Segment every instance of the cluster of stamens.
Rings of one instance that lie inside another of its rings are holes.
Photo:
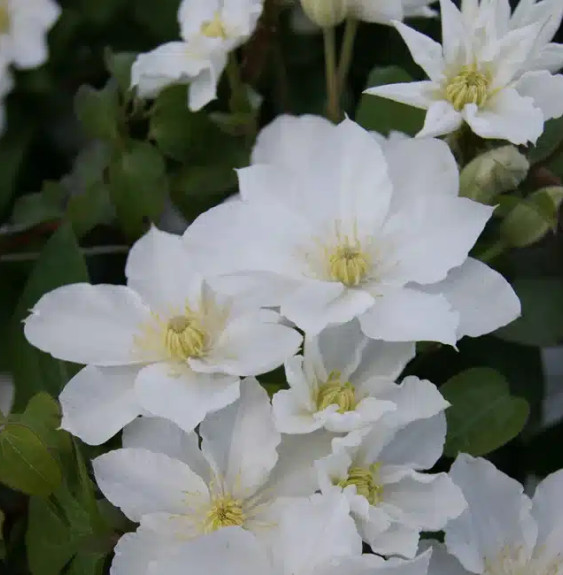
[[[366,467],[352,467],[348,470],[348,474],[347,478],[338,482],[337,485],[342,488],[352,485],[356,486],[356,490],[357,494],[365,497],[371,505],[376,505],[381,501],[383,493],[383,486],[378,483],[377,478],[380,465],[376,463]]]
[[[341,374],[337,371],[333,371],[329,376],[328,380],[318,387],[316,398],[317,410],[321,411],[332,405],[338,405],[338,413],[343,413],[354,410],[357,404],[354,386],[349,382],[341,382]]]
[[[204,356],[206,345],[206,334],[200,322],[193,314],[186,312],[186,315],[176,316],[169,320],[164,333],[164,345],[170,357],[176,360],[185,360],[191,357],[194,358]]]
[[[449,81],[445,89],[445,95],[447,99],[453,106],[455,110],[460,111],[468,104],[476,104],[479,108],[486,103],[489,96],[490,79],[487,74],[477,70],[475,66],[463,66],[458,74]]]
[[[227,39],[227,33],[219,11],[217,11],[214,16],[213,20],[209,21],[203,23],[201,27],[201,33],[205,36],[212,38],[216,38]]]

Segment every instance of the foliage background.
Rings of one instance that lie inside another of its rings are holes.
[[[50,34],[51,60],[40,69],[17,73],[17,87],[7,100],[9,129],[0,142],[0,296],[0,370],[13,376],[17,390],[13,416],[0,425],[0,481],[19,489],[0,486],[0,572],[15,575],[100,575],[107,567],[109,554],[119,535],[131,527],[122,515],[97,497],[85,461],[112,446],[86,447],[57,429],[60,415],[54,399],[77,367],[51,358],[25,343],[21,321],[42,294],[60,285],[81,281],[121,283],[128,246],[154,222],[171,231],[181,232],[186,222],[237,191],[233,168],[247,164],[256,121],[260,127],[281,113],[325,113],[325,87],[321,35],[295,35],[289,26],[289,15],[269,0],[255,36],[239,53],[243,78],[265,98],[257,116],[230,99],[226,83],[220,85],[220,98],[203,113],[193,114],[186,109],[184,88],[167,89],[152,106],[138,101],[128,89],[129,68],[135,53],[149,50],[177,36],[177,0],[108,0],[61,0],[63,15]],[[511,326],[487,337],[461,340],[458,350],[425,344],[408,370],[438,383],[451,402],[447,455],[454,455],[460,449],[488,455],[500,468],[521,481],[532,475],[542,476],[563,466],[563,421],[544,429],[541,423],[545,386],[541,349],[563,342],[563,245],[560,234],[551,233],[533,246],[502,253],[489,262],[512,281],[523,302],[523,317]],[[416,80],[422,77],[396,32],[390,28],[362,23],[344,102],[345,111],[367,128],[387,133],[390,128],[414,134],[422,119],[419,113],[395,103],[361,98],[366,84],[389,83],[406,74]],[[563,120],[551,121],[546,134],[531,153],[534,165],[519,194],[549,184],[560,185],[563,177]],[[439,39],[439,21],[419,20],[414,25]],[[497,232],[494,221],[475,250],[487,250]],[[282,382],[276,372],[263,380],[274,387]],[[20,447],[31,458],[23,462],[16,455]],[[556,213],[551,227],[558,229]]]

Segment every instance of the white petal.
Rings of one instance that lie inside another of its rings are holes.
[[[505,88],[499,92],[487,103],[486,107],[480,109],[474,104],[466,105],[463,111],[464,118],[474,132],[483,138],[502,139],[507,140],[515,144],[535,143],[543,131],[544,120],[542,111],[536,107],[532,98],[520,96],[514,88]]]
[[[427,36],[399,22],[394,25],[407,45],[415,62],[423,69],[431,80],[437,81],[441,81],[444,71],[444,64],[442,54],[442,46]]]
[[[530,63],[528,65],[530,70],[547,70],[553,73],[560,71],[563,66],[563,45],[558,43],[550,43],[542,49],[537,57]]]
[[[421,530],[436,531],[443,529],[448,521],[457,517],[463,512],[467,505],[461,491],[445,473],[431,474],[423,474],[412,471],[396,483],[384,485],[384,500],[386,505],[395,507],[399,512],[395,519]]]
[[[327,554],[330,559],[360,554],[362,549],[361,539],[349,514],[349,508],[346,498],[338,493],[324,496],[317,495],[307,499],[296,500],[287,507],[280,520],[278,543],[272,550],[278,564],[283,565],[283,573],[314,573],[316,569],[327,562]]]
[[[391,84],[373,87],[364,91],[364,93],[385,98],[418,108],[427,109],[432,105],[435,99],[434,94],[437,85],[430,81],[421,81],[419,82],[414,82]]]
[[[521,485],[498,470],[487,460],[480,458],[474,458],[462,453],[457,458],[450,471],[451,478],[461,489],[468,504],[468,509],[459,517],[451,521],[446,528],[446,544],[449,552],[455,555],[465,568],[476,573],[481,573],[484,569],[484,558],[494,559],[504,547],[509,545],[524,546],[524,552],[532,549],[536,539],[537,528],[530,514],[531,502],[523,493],[523,489]]]
[[[187,40],[191,37],[199,34],[203,25],[207,22],[212,21],[221,7],[221,2],[218,0],[182,0],[178,9],[178,21],[180,25],[182,38]]]
[[[233,491],[233,496],[248,496],[265,483],[278,458],[276,449],[281,440],[280,434],[275,428],[269,399],[267,394],[255,378],[248,378],[241,383],[241,394],[239,400],[219,413],[207,417],[200,427],[200,433],[203,439],[202,450],[205,456],[217,473]]]
[[[465,26],[463,16],[451,0],[440,0],[440,11],[442,26],[442,43],[445,60],[448,65],[454,62],[464,61],[467,53],[468,45],[468,35]]]
[[[453,108],[453,106],[448,102],[442,100],[434,102],[428,107],[428,111],[425,118],[425,122],[423,127],[416,136],[419,138],[426,137],[436,137],[445,135],[454,132],[460,128],[463,122],[463,118],[461,114]]]
[[[187,433],[170,421],[161,418],[151,417],[140,417],[125,427],[122,436],[122,447],[127,448],[136,448],[145,449],[156,453],[160,453],[183,462],[189,466],[191,470],[207,482],[210,478],[210,469],[199,448],[199,438],[195,432]]]
[[[546,70],[530,72],[523,75],[514,86],[521,96],[527,96],[533,98],[536,107],[540,108],[546,121],[563,115],[563,74],[552,75]]]
[[[486,334],[506,325],[521,315],[521,308],[520,302],[510,284],[496,271],[476,259],[468,258],[463,265],[452,270],[444,281],[431,285],[421,287],[422,291],[435,294],[440,293],[445,296],[455,310],[459,312],[460,318],[457,334],[459,340],[465,335],[476,337]]]
[[[136,394],[141,405],[151,414],[171,420],[185,431],[192,431],[208,414],[219,410],[234,402],[239,396],[239,378],[230,376],[196,373],[181,364],[155,364],[141,370],[136,380]]]
[[[282,302],[281,313],[296,325],[312,335],[318,334],[331,323],[340,324],[350,321],[370,308],[374,300],[369,293],[360,289],[348,289],[340,283],[309,280],[303,283],[296,291]]]
[[[388,387],[389,382],[394,381],[403,371],[412,358],[416,355],[415,344],[407,342],[393,343],[375,340],[370,340],[363,350],[361,362],[349,379],[354,385],[358,385],[371,394],[376,395]]]
[[[108,440],[141,413],[141,407],[136,398],[134,387],[138,371],[135,367],[113,368],[98,368],[91,365],[83,369],[67,383],[59,398],[62,410],[61,428],[80,438],[86,443],[92,445],[100,445]]]
[[[432,468],[442,455],[446,434],[446,420],[444,412],[432,417],[414,421],[398,431],[380,453],[380,459],[390,465],[400,465],[423,470]],[[400,408],[396,411],[400,413]]]
[[[362,21],[384,24],[390,24],[393,20],[403,20],[403,9],[401,0],[371,0],[367,2],[364,0],[351,0],[349,3],[349,14]]]
[[[288,434],[307,434],[323,427],[325,421],[325,417],[314,417],[315,412],[304,407],[297,393],[292,390],[281,390],[275,394],[272,400],[273,411],[276,427],[280,432]]]
[[[449,303],[441,296],[433,296],[408,288],[401,288],[375,299],[374,306],[359,318],[363,331],[368,337],[390,341],[436,341],[453,345],[456,341],[456,331],[458,323],[458,314],[451,310]]]
[[[408,558],[413,558],[416,554],[419,541],[419,529],[400,523],[390,523],[384,530],[381,520],[375,521],[371,515],[378,515],[372,511],[378,512],[378,508],[370,507],[370,520],[362,523],[361,529],[364,540],[368,542],[373,552],[384,555],[396,555]]]
[[[563,525],[561,521],[561,509],[563,509],[563,470],[559,470],[545,478],[537,487],[533,499],[532,514],[538,525],[538,536],[536,546],[536,552],[541,559],[545,561],[560,560],[563,552]]]
[[[193,268],[180,236],[160,231],[155,227],[151,227],[150,231],[135,243],[129,253],[125,271],[128,281],[128,285],[143,297],[153,310],[169,316],[183,311],[187,303],[193,307],[198,303],[201,296],[202,284],[202,278]]]
[[[396,558],[391,558],[386,561],[379,557],[369,554],[365,554],[359,557],[348,557],[339,560],[328,568],[322,569],[319,574],[326,575],[336,575],[344,573],[350,575],[426,575],[428,570],[431,554],[430,550],[411,560],[404,560]]]
[[[76,284],[61,287],[43,296],[32,310],[32,314],[25,320],[25,335],[29,342],[36,347],[58,358],[77,363],[104,366],[114,366],[131,364],[159,359],[152,354],[143,354],[142,358],[136,350],[135,338],[140,332],[142,327],[152,320],[150,310],[135,292],[125,286]]]
[[[425,138],[421,138],[396,140],[388,144],[385,149],[385,153],[394,190],[391,207],[392,213],[408,206],[414,202],[424,202],[429,194],[442,194],[454,197],[458,196],[459,186],[459,170],[454,157],[448,145],[441,140]],[[407,163],[412,169],[404,169]]]
[[[154,513],[182,514],[190,510],[186,500],[186,494],[205,498],[209,495],[205,483],[185,464],[168,456],[141,449],[120,449],[105,454],[93,460],[93,465],[96,482],[106,498],[121,509],[132,521],[138,522],[143,515]]]
[[[257,375],[271,371],[277,368],[298,351],[301,345],[302,338],[297,331],[278,323],[279,316],[274,316],[263,322],[264,314],[256,313],[250,313],[238,317],[233,321],[228,323],[218,340],[213,346],[209,354],[200,359],[193,359],[189,362],[192,369],[209,373],[223,373],[231,375],[246,376]]]
[[[338,433],[345,433],[366,427],[381,419],[383,416],[395,411],[396,406],[393,402],[381,400],[374,397],[366,397],[359,402],[354,411],[349,411],[344,413],[340,413],[336,411],[328,415],[325,425],[327,430]]]
[[[421,540],[419,548],[419,552],[430,548],[432,551],[429,568],[429,575],[469,575],[470,572],[466,571],[456,558],[452,555],[448,553],[445,545],[437,541],[429,540]]]

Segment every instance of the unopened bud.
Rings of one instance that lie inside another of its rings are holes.
[[[563,199],[563,187],[548,187],[537,191],[514,207],[508,214],[501,225],[500,232],[504,241],[512,247],[522,247],[530,245],[542,239],[549,231],[554,229],[557,225],[559,208]]]
[[[316,24],[324,28],[338,25],[344,20],[347,14],[347,0],[301,0],[302,7],[307,16]]]
[[[518,151],[516,147],[508,145],[487,152],[474,159],[462,170],[460,178],[460,195],[485,204],[493,204],[497,195],[515,189],[526,177],[530,166],[525,156]]]

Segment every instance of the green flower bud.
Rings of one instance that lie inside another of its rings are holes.
[[[462,170],[460,178],[460,195],[485,204],[493,204],[497,195],[515,189],[526,177],[530,166],[525,156],[518,151],[516,147],[508,145],[487,152],[474,159]]]
[[[540,189],[519,203],[510,211],[502,223],[500,229],[501,236],[505,243],[513,247],[522,247],[530,245],[542,239],[549,231],[554,229],[557,225],[559,208],[563,199],[563,187],[556,186]]]
[[[339,24],[345,19],[347,11],[347,0],[301,0],[302,8],[307,15],[314,23],[323,28],[335,26]]]

